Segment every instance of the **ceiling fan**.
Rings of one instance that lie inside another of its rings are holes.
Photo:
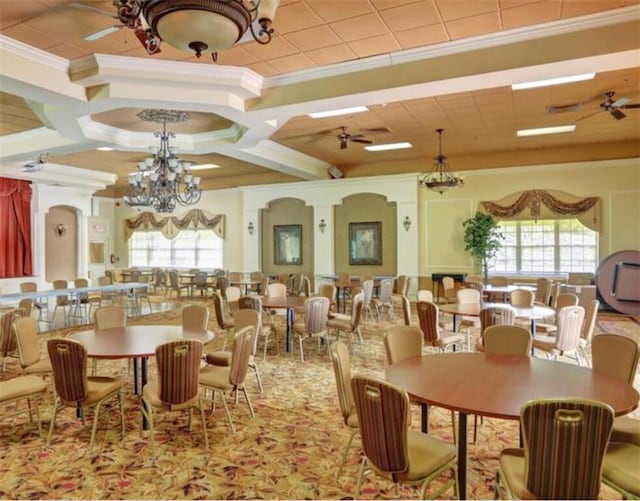
[[[48,153],[41,153],[37,160],[30,161],[25,164],[21,166],[21,172],[32,173],[40,171],[44,166],[48,159],[49,155]]]
[[[150,56],[160,52],[160,40],[151,34],[150,30],[146,30],[138,20],[136,24],[132,26],[122,23],[109,26],[83,37],[85,41],[95,41],[127,27],[134,29],[134,33],[140,42],[147,51]],[[68,7],[85,10],[100,14],[119,21],[119,17],[107,11],[91,6],[80,3],[69,3]]]
[[[616,92],[610,91],[603,96],[606,98],[604,102],[600,103],[599,108],[597,111],[581,117],[577,119],[577,121],[586,119],[603,111],[610,113],[613,118],[620,120],[626,117],[626,114],[621,111],[623,109],[635,109],[640,108],[640,103],[630,104],[630,99],[626,97],[622,97],[615,100],[613,98]],[[573,103],[573,104],[558,106],[551,106],[547,107],[547,113],[550,114],[580,111],[584,103]]]
[[[368,129],[360,129],[361,133],[353,134],[347,133],[347,126],[341,126],[337,129],[341,132],[336,136],[340,142],[340,149],[346,149],[349,142],[353,142],[365,144],[372,144],[374,140],[367,139],[364,132],[371,133],[387,133],[391,131],[388,128],[384,127]]]

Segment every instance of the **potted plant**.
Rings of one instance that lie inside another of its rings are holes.
[[[463,222],[464,234],[465,250],[470,252],[473,257],[481,264],[483,271],[484,283],[487,284],[488,280],[488,274],[489,260],[493,258],[501,247],[504,236],[499,230],[497,221],[490,215],[476,212],[475,216]]]

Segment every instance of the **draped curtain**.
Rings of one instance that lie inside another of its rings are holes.
[[[551,190],[530,190],[513,194],[497,201],[486,201],[480,202],[480,211],[490,214],[500,220],[519,220],[572,219],[576,218],[585,226],[595,231],[601,232],[601,199],[597,197],[579,198],[567,193]]]
[[[201,209],[193,209],[181,218],[175,216],[165,217],[158,217],[155,213],[149,212],[140,213],[136,218],[125,219],[125,239],[128,240],[135,231],[159,231],[168,239],[174,239],[182,229],[211,229],[219,237],[224,238],[224,215],[215,215],[208,217]]]
[[[32,191],[31,182],[0,177],[0,277],[10,277],[29,276],[33,274],[32,263],[31,234],[31,203]]]

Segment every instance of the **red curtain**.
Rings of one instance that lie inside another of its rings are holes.
[[[32,275],[31,226],[31,203],[32,191],[31,182],[0,177],[0,277],[7,277],[28,276]]]

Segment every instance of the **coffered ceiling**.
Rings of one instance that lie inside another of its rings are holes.
[[[609,92],[640,104],[640,7],[637,0],[281,0],[274,22],[276,36],[268,46],[246,41],[220,53],[217,64],[163,44],[160,53],[149,57],[129,28],[122,28],[92,42],[83,38],[117,23],[111,1],[3,0],[0,4],[0,175],[28,178],[38,182],[79,183],[75,166],[95,173],[107,188],[98,194],[121,196],[129,174],[158,140],[153,135],[162,125],[141,121],[136,114],[147,108],[182,109],[191,116],[186,123],[169,125],[184,160],[220,167],[199,172],[205,189],[327,178],[338,169],[346,177],[431,170],[432,157],[438,153],[436,128],[445,128],[442,146],[453,170],[459,170],[640,157],[640,109],[622,109],[626,117],[618,121],[600,107]],[[342,150],[337,135],[341,126],[377,144],[409,141],[412,149],[373,153],[352,141]],[[510,83],[589,72],[597,73],[593,80],[517,91],[511,90]],[[576,132],[518,139],[515,130],[576,123]],[[363,105],[367,112],[313,120],[307,113]],[[49,152],[49,163],[38,173],[24,174],[19,166]],[[96,151],[99,146],[110,146],[114,151]],[[548,107],[561,107],[561,112],[549,113]]]

